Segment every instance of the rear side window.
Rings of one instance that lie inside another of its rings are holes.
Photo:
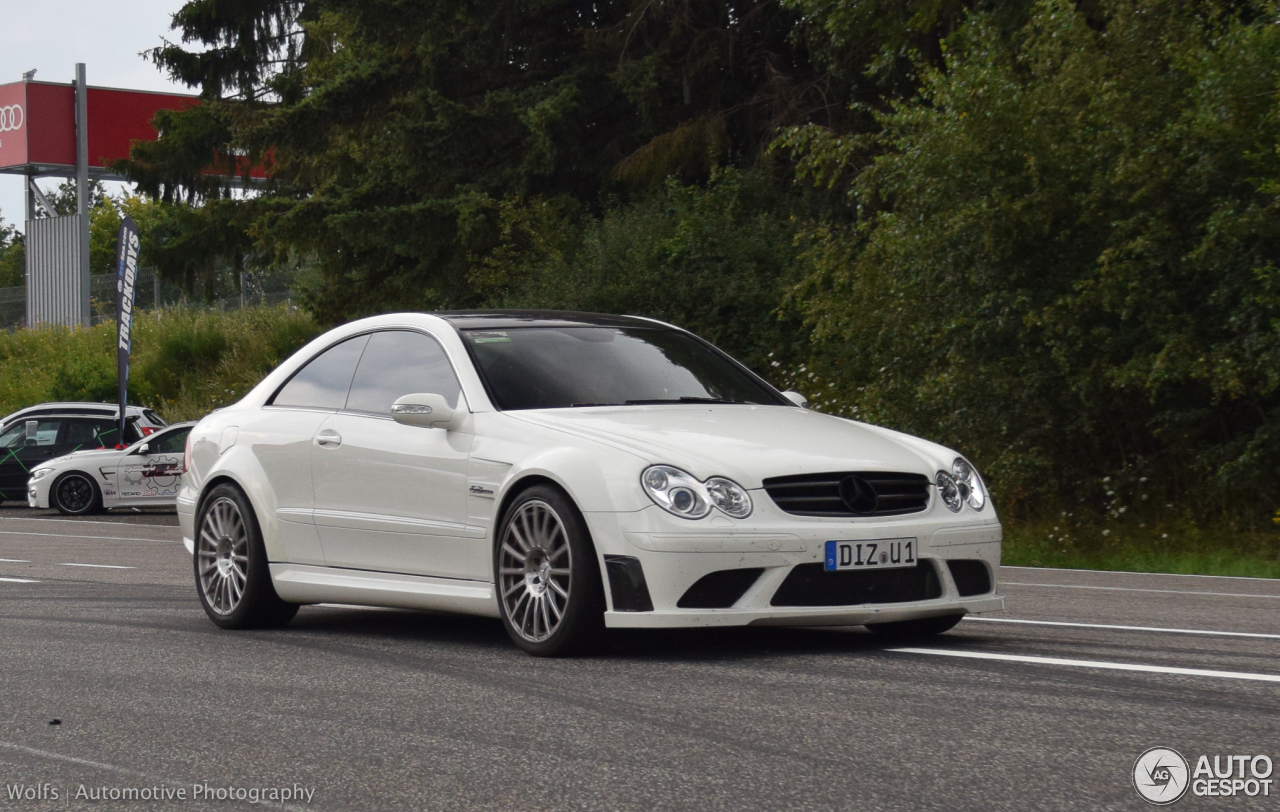
[[[185,443],[192,427],[186,427],[181,429],[167,432],[159,435],[148,442],[148,453],[154,454],[159,453],[172,453],[179,454],[185,452]]]
[[[425,393],[440,394],[453,408],[457,407],[460,388],[444,350],[435,339],[414,331],[387,331],[372,334],[359,364],[346,404],[346,410],[389,415],[393,402],[406,394]]]
[[[277,393],[271,404],[279,406],[289,406],[336,410],[343,408],[356,366],[369,339],[369,335],[361,335],[343,342],[325,351],[313,359],[290,379]]]
[[[111,420],[80,418],[71,418],[64,422],[65,428],[61,443],[72,446],[73,450],[112,447],[120,443],[118,425]]]

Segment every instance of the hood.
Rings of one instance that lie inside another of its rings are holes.
[[[941,447],[907,435],[795,407],[734,405],[643,406],[514,411],[505,415],[627,450],[653,463],[666,463],[681,467],[701,479],[715,475],[728,476],[748,488],[760,488],[764,478],[799,474],[865,470],[916,473],[931,477],[941,467],[948,467],[954,455]]]
[[[95,458],[109,459],[113,459],[124,453],[123,450],[111,449],[91,449],[87,450],[75,451],[65,455],[50,460],[40,464],[44,466],[72,459],[79,461]]]

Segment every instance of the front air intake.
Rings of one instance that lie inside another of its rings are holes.
[[[717,571],[702,577],[687,590],[677,603],[678,608],[703,608],[708,609],[732,607],[758,579],[764,568],[743,568]]]
[[[960,596],[965,597],[985,594],[992,591],[992,582],[989,568],[983,560],[948,560],[947,564]]]
[[[822,563],[801,564],[794,567],[772,598],[771,605],[776,606],[812,607],[817,606],[848,606],[910,602],[934,599],[942,596],[941,584],[931,560],[917,562],[916,567],[875,570],[860,570],[826,571]]]

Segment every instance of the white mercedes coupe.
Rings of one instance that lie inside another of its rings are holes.
[[[968,614],[1004,608],[993,588],[1003,532],[979,473],[955,451],[908,435],[811,411],[799,393],[779,391],[721,351],[685,330],[645,318],[545,311],[383,314],[330,330],[284,362],[238,403],[203,418],[189,435],[177,505],[200,599],[211,621],[224,628],[279,626],[293,618],[299,605],[326,602],[450,611],[500,618],[514,643],[533,655],[557,655],[590,647],[606,628],[760,625],[855,626],[893,637],[940,634]]]

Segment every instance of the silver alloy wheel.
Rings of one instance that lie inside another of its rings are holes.
[[[512,626],[522,638],[531,642],[541,642],[550,637],[561,624],[569,600],[572,568],[572,556],[566,527],[552,506],[545,501],[534,499],[522,504],[506,523],[501,545],[499,563],[500,585],[503,604]]]
[[[94,494],[93,485],[83,476],[75,474],[64,477],[58,484],[56,495],[59,503],[68,511],[72,513],[79,513],[88,509],[93,502]]]
[[[244,595],[247,582],[248,556],[248,533],[244,519],[237,504],[227,497],[219,497],[206,509],[200,529],[197,547],[200,586],[206,602],[218,614],[229,614],[235,610]]]

